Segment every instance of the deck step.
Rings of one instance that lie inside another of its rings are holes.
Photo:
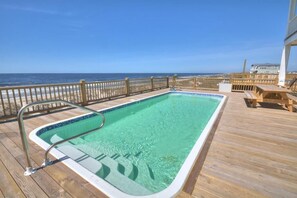
[[[120,156],[115,159],[115,160],[124,167],[122,170],[122,167],[118,167],[119,171],[120,172],[124,175],[128,177],[133,180],[135,180],[135,179],[137,175],[138,174],[135,174],[137,170],[136,170],[137,168],[133,163],[126,158],[122,156]]]
[[[64,143],[57,147],[60,151],[74,160],[90,171],[94,173],[114,186],[120,190],[129,194],[134,195],[148,195],[152,193],[152,192],[140,184],[134,181],[138,171],[127,158],[121,156],[117,154],[113,155],[113,158],[103,154],[103,153],[92,148],[86,144],[81,144],[78,146],[73,144],[75,141]],[[51,139],[52,144],[53,143],[63,139],[58,136],[58,135],[54,135]],[[76,142],[77,141],[83,141],[83,139],[77,138]],[[89,155],[85,153],[91,154]]]
[[[106,155],[92,148],[86,144],[82,145],[81,144],[79,149],[83,151],[88,153],[97,160],[103,165],[102,171],[98,172],[97,176],[99,176],[117,188],[124,192],[128,193],[132,195],[147,195],[151,194],[151,191],[150,191],[140,184],[134,181],[135,170],[133,167],[132,163],[127,159],[117,154],[113,155],[114,159],[113,158]]]
[[[110,172],[104,179],[114,186],[123,191],[132,195],[147,195],[151,194],[151,192],[140,184],[134,181],[122,174],[116,169],[114,169],[115,167],[115,161],[108,157],[101,159],[100,162],[110,168]]]
[[[119,154],[114,154],[109,157],[112,158],[118,164],[117,169],[120,173],[124,175],[133,180],[135,180],[138,171],[137,168],[130,160],[125,157],[124,157]],[[103,162],[100,160],[106,157],[106,155],[105,154],[98,150],[93,148],[90,144],[89,146],[88,143],[84,142],[85,143],[81,143],[77,148],[84,152],[89,154],[92,157],[101,162]],[[85,140],[81,139],[80,140],[76,140],[76,142],[80,142]]]
[[[134,173],[137,175],[135,179],[133,179],[137,182],[142,183],[142,181],[149,181],[153,183],[154,181],[154,175],[151,169],[143,160],[139,160],[139,158],[138,158],[133,155],[130,155],[126,158],[129,159],[130,159],[134,161],[136,165],[137,171],[137,173]]]
[[[115,166],[115,164],[113,164],[113,168],[116,168],[120,173],[135,181],[141,181],[149,181],[154,182],[154,175],[150,167],[144,161],[133,155],[125,155],[123,156],[119,154],[115,154],[111,156],[111,157],[113,161],[117,162],[118,165],[117,168]],[[80,144],[79,149],[84,152],[89,154],[92,157],[104,164],[105,164],[104,161],[106,161],[107,156],[101,152],[93,148],[87,143],[83,143],[85,144]],[[137,163],[133,164],[132,161]]]
[[[72,159],[90,171],[94,173],[98,173],[103,170],[101,169],[103,168],[102,164],[93,158],[77,149],[74,148],[73,145],[68,142],[66,142],[60,146],[58,146],[58,150],[60,151],[71,158]],[[51,142],[56,142],[61,140],[63,139],[56,135],[55,135],[51,138]]]

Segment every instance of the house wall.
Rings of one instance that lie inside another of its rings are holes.
[[[287,32],[285,40],[285,45],[291,43],[297,39],[297,0],[291,0],[290,4],[289,15],[288,23]]]
[[[258,74],[264,73],[269,74],[277,74],[279,71],[279,66],[274,66],[276,67],[272,66],[252,66],[250,70],[250,73],[252,73],[256,71],[257,71]]]

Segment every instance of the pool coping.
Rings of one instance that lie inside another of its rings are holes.
[[[201,134],[194,145],[177,174],[175,178],[169,186],[165,189],[159,192],[153,194],[142,196],[138,196],[126,194],[99,177],[82,166],[70,158],[64,159],[67,157],[67,156],[55,148],[52,149],[50,153],[53,156],[57,159],[63,159],[61,162],[71,169],[76,173],[82,177],[94,186],[100,191],[110,197],[141,197],[145,198],[152,197],[173,197],[177,195],[183,188],[195,164],[195,163],[199,156],[211,130],[214,124],[218,117],[219,113],[226,101],[227,96],[222,94],[198,92],[184,91],[168,91],[163,93],[157,94],[132,101],[108,107],[97,111],[102,112],[117,108],[118,107],[122,107],[136,102],[145,100],[170,93],[183,93],[197,95],[203,95],[218,96],[222,98],[219,104],[216,108]],[[88,115],[93,113],[85,114],[66,119],[41,126],[35,129],[29,134],[29,138],[38,145],[45,150],[51,145],[44,141],[36,135],[40,130],[46,127],[78,118]]]

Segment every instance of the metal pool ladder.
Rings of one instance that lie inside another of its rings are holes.
[[[49,147],[46,151],[44,157],[44,163],[40,166],[44,167],[49,165],[53,163],[48,157],[48,154],[52,148],[53,148],[59,144],[63,143],[70,140],[74,139],[80,136],[85,135],[94,131],[100,129],[104,126],[105,122],[105,116],[100,112],[98,112],[89,108],[85,107],[63,100],[57,99],[59,100],[51,100],[39,101],[28,104],[22,107],[19,111],[17,117],[22,142],[23,148],[26,158],[27,163],[26,170],[24,173],[25,176],[29,176],[37,171],[37,168],[33,168],[32,165],[31,161],[29,157],[28,144],[28,142],[24,126],[23,117],[23,115],[26,109],[32,106],[43,104],[62,103],[88,111],[101,116],[102,118],[102,124],[98,127],[94,129],[88,131],[81,134],[76,135],[60,141],[56,142]]]

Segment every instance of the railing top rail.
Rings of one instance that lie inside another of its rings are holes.
[[[231,78],[229,79],[243,80],[272,80],[272,81],[277,79],[269,78]]]
[[[116,82],[125,82],[125,80],[123,79],[121,80],[111,80],[101,81],[97,81],[85,82],[85,84],[90,84],[99,83],[103,83]]]
[[[150,77],[146,77],[148,78],[129,78],[130,81],[134,81],[145,80],[150,80]]]
[[[228,77],[197,77],[197,79],[201,79],[214,80],[218,80],[231,79]]]
[[[21,89],[36,88],[49,87],[60,86],[75,85],[80,85],[80,83],[60,83],[58,84],[42,84],[30,85],[14,86],[0,86],[0,90],[4,90],[17,89]]]
[[[170,76],[159,77],[161,76],[157,77],[152,77],[155,79],[166,79]]]

